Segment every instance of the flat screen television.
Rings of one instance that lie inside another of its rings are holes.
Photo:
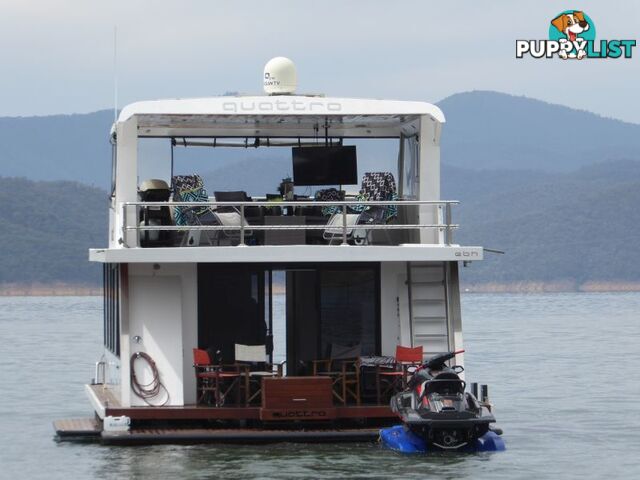
[[[294,184],[301,186],[340,185],[351,185],[358,184],[356,146],[313,146],[311,147],[293,147],[292,151]]]

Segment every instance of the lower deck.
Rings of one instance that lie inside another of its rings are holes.
[[[114,385],[119,405],[126,407],[144,407],[146,402],[135,393],[131,372],[135,371],[140,386],[154,380],[153,362],[167,398],[167,405],[181,409],[200,404],[202,399],[194,355],[196,350],[206,351],[209,365],[228,366],[250,363],[253,370],[270,370],[277,365],[280,376],[306,377],[329,372],[328,365],[340,365],[333,361],[350,358],[363,367],[352,388],[355,394],[338,402],[339,411],[350,404],[385,405],[389,399],[376,386],[375,368],[382,359],[393,365],[398,347],[422,347],[423,359],[435,353],[462,348],[457,269],[457,262],[354,262],[349,265],[323,262],[301,264],[272,262],[267,264],[233,264],[196,263],[174,264],[110,264],[105,266],[104,325],[105,351],[97,366],[94,383]],[[250,413],[260,399],[251,396],[244,402]],[[234,397],[244,397],[249,389],[234,389]],[[155,398],[151,404],[163,403],[163,398]],[[339,353],[344,350],[351,352],[349,358]],[[139,358],[142,354],[149,358],[147,364]],[[223,402],[225,407],[242,402]]]
[[[124,445],[170,443],[246,443],[303,442],[311,443],[332,442],[363,442],[374,441],[378,438],[379,428],[395,423],[396,416],[387,405],[322,406],[289,408],[241,407],[219,407],[203,405],[123,407],[112,392],[103,385],[87,385],[86,390],[96,414],[95,418],[56,420],[54,424],[57,440],[62,441],[98,441],[104,444]],[[119,431],[110,431],[103,429],[103,420],[107,417],[123,417],[129,417],[130,428]]]
[[[87,393],[97,415],[102,419],[107,416],[119,417],[126,416],[130,418],[133,424],[138,423],[177,421],[230,421],[236,424],[257,421],[263,424],[287,422],[291,424],[301,420],[312,421],[316,423],[350,421],[377,423],[385,423],[390,419],[397,418],[388,405],[376,405],[314,406],[310,408],[301,407],[293,408],[265,408],[261,406],[251,406],[221,407],[204,405],[166,406],[144,406],[124,407],[120,405],[116,397],[104,385],[86,385]],[[272,414],[276,410],[280,411],[282,415],[270,416],[269,421],[261,422],[265,419],[265,410]]]

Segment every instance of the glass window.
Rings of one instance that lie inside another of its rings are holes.
[[[321,354],[327,354],[332,343],[348,346],[361,345],[361,354],[366,355],[373,355],[377,353],[377,336],[378,331],[377,312],[377,293],[376,270],[371,267],[361,269],[322,269],[320,273],[320,317]]]
[[[104,334],[104,347],[117,356],[120,356],[120,328],[119,315],[120,269],[119,264],[103,264],[103,312]]]

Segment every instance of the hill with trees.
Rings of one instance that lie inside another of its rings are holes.
[[[592,282],[640,282],[640,260],[628,249],[637,243],[640,231],[640,126],[532,99],[491,92],[470,92],[454,95],[440,102],[447,118],[442,139],[442,197],[463,202],[454,211],[454,220],[462,226],[455,236],[459,243],[506,250],[506,256],[486,255],[486,260],[463,270],[463,280],[468,283],[562,282],[577,286]],[[0,176],[1,226],[0,284],[63,283],[93,285],[100,283],[100,266],[87,262],[87,249],[107,245],[107,189],[110,179],[110,147],[107,136],[113,119],[112,112],[103,111],[85,115],[14,118],[0,118]],[[291,155],[280,149],[261,151],[198,149],[176,153],[176,168],[202,172],[210,191],[243,189],[253,194],[273,192],[281,179],[291,173]],[[396,145],[389,143],[359,152],[371,162],[366,168],[386,169],[395,164]]]
[[[105,191],[75,182],[61,181],[46,182],[15,178],[0,177],[0,226],[0,244],[2,248],[0,259],[0,284],[43,284],[58,283],[90,285],[97,285],[101,278],[101,266],[88,262],[88,248],[106,245],[107,227],[107,195]]]

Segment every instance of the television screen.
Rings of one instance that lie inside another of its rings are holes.
[[[340,185],[352,185],[358,183],[357,170],[356,146],[344,146],[330,147],[322,146],[314,147],[294,147],[292,151],[294,184],[301,186]]]

